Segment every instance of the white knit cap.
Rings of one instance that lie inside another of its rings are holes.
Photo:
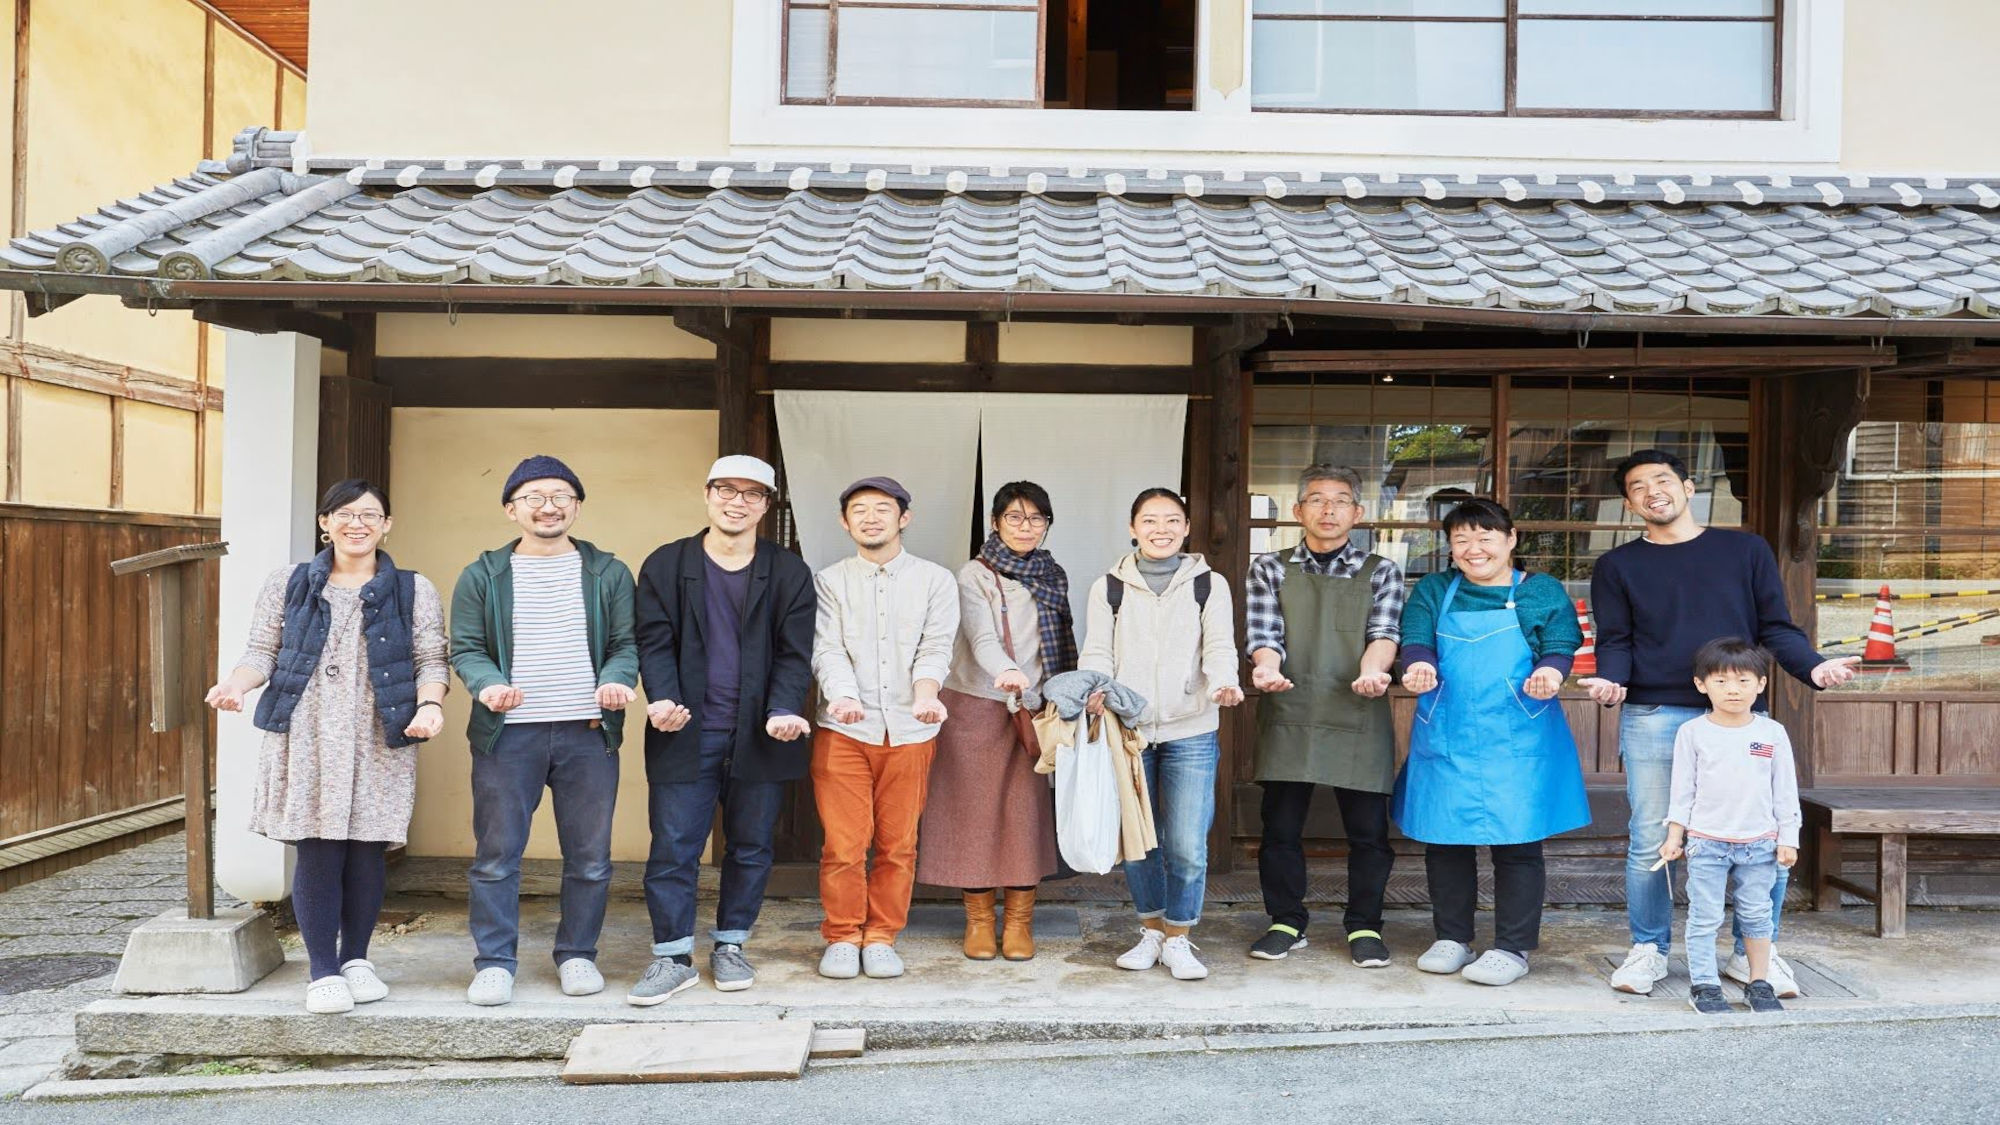
[[[756,482],[771,490],[776,491],[776,473],[771,465],[753,456],[739,454],[721,457],[714,462],[706,477],[706,482],[727,479],[738,479]]]

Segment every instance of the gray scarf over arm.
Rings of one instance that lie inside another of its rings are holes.
[[[1045,701],[1055,706],[1060,716],[1067,720],[1076,718],[1083,710],[1090,695],[1102,690],[1106,694],[1105,707],[1128,725],[1134,724],[1147,707],[1147,701],[1136,692],[1102,672],[1078,670],[1058,675],[1048,680],[1041,689]]]

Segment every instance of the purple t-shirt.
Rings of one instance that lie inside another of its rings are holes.
[[[741,672],[741,635],[751,576],[749,565],[734,571],[724,569],[703,551],[705,569],[703,635],[705,644],[707,682],[702,705],[702,730],[707,731],[730,731],[736,727],[740,696]]]

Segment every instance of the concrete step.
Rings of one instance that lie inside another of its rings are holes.
[[[308,1015],[297,1002],[237,997],[161,996],[113,998],[97,1002],[76,1015],[77,1049],[89,1054],[290,1057],[349,1057],[444,1060],[561,1058],[581,1029],[596,1024],[663,1022],[734,1022],[748,1020],[809,1020],[821,1028],[865,1028],[870,1050],[1004,1042],[1049,1043],[1101,1039],[1125,1040],[1230,1035],[1291,1034],[1498,1025],[1509,1021],[1501,1010],[1397,1009],[1343,1012],[1309,1009],[1212,1009],[1173,1015],[1002,1009],[977,1006],[900,1008],[739,1004],[638,1009],[619,1003],[516,1003],[500,1008],[477,1009],[461,1002],[421,1001],[366,1006],[341,1016]]]

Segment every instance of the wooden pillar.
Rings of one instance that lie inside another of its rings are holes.
[[[1751,462],[1755,487],[1749,506],[1749,525],[1769,542],[1775,554],[1792,618],[1812,639],[1817,635],[1815,592],[1818,545],[1818,503],[1836,480],[1849,436],[1860,419],[1869,389],[1869,370],[1799,373],[1770,376],[1753,382],[1751,409]],[[1794,746],[1801,785],[1812,785],[1816,770],[1813,689],[1782,673],[1773,677],[1769,697],[1773,717],[1786,725]]]
[[[1189,480],[1193,543],[1229,583],[1235,609],[1234,636],[1243,637],[1244,622],[1242,579],[1249,557],[1248,461],[1252,387],[1242,363],[1243,354],[1261,344],[1270,327],[1262,319],[1238,317],[1226,328],[1198,330],[1192,384],[1196,398],[1190,404]],[[1238,782],[1248,778],[1253,749],[1248,711],[1238,708],[1224,711],[1221,733],[1221,762],[1217,778],[1217,813],[1210,834],[1210,870],[1224,874],[1233,868],[1234,794]]]
[[[375,315],[365,313],[348,316],[347,363],[345,376],[325,375],[320,379],[319,443],[316,478],[320,494],[340,479],[363,478],[389,489],[389,449],[393,399],[393,389],[375,381]]]

